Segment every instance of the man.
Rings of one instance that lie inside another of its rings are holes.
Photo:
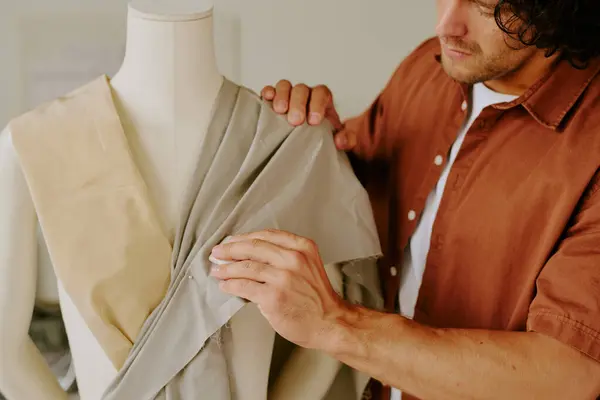
[[[590,0],[437,0],[439,18],[436,38],[425,42],[403,61],[383,91],[365,114],[341,124],[327,87],[310,88],[285,81],[262,92],[292,124],[319,123],[326,117],[337,127],[336,144],[361,160],[356,170],[370,193],[385,255],[381,270],[386,290],[387,314],[342,303],[327,282],[317,248],[309,239],[274,231],[250,233],[214,249],[215,256],[235,262],[212,272],[226,291],[256,303],[278,333],[304,347],[320,349],[391,387],[393,398],[450,399],[594,399],[600,395],[600,103],[600,3]]]

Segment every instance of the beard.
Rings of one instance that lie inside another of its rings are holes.
[[[443,68],[448,75],[458,82],[470,85],[477,83],[495,80],[512,74],[519,70],[533,54],[533,48],[530,52],[525,49],[518,49],[507,47],[499,49],[493,54],[485,54],[479,46],[475,44],[468,45],[461,42],[453,42],[451,47],[462,51],[469,52],[468,56],[459,59],[450,57],[442,50],[441,61]],[[447,44],[450,42],[445,40],[441,44]]]
[[[458,82],[470,85],[481,82],[493,80],[514,72],[516,68],[505,65],[499,60],[494,60],[486,59],[480,56],[474,55],[470,55],[470,60],[463,62],[453,60],[442,53],[442,66],[447,74],[452,78]]]

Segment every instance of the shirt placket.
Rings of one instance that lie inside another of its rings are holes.
[[[465,182],[468,176],[473,173],[472,167],[490,134],[490,130],[499,112],[491,107],[486,107],[474,121],[467,132],[450,171],[447,181],[433,226],[430,245],[424,274],[415,312],[415,320],[422,322],[427,322],[427,315],[430,308],[429,302],[431,295],[436,289],[436,279],[438,272],[444,265],[446,247],[445,247],[447,232],[454,227],[448,224],[448,217],[458,208],[465,193]],[[468,220],[463,222],[468,225]],[[446,285],[451,283],[445,282]]]
[[[396,240],[390,240],[390,245],[399,247],[394,251],[399,254],[389,268],[387,279],[391,280],[387,286],[387,299],[393,299],[395,312],[399,312],[399,304],[400,270],[399,266],[402,261],[403,247],[408,245],[410,238],[416,229],[419,220],[425,206],[428,195],[435,187],[441,176],[444,166],[448,159],[451,147],[468,116],[467,90],[463,88],[452,107],[456,110],[452,125],[447,125],[441,135],[431,135],[440,139],[435,142],[434,151],[430,155],[423,181],[419,188],[412,204],[408,204],[401,214],[396,216],[397,225],[405,227],[401,237]],[[399,174],[398,179],[402,179],[403,175]]]

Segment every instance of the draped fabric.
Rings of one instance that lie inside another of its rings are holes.
[[[243,310],[258,321],[262,316],[242,299],[223,293],[210,275],[209,251],[228,235],[273,228],[312,238],[317,244],[333,285],[344,298],[376,309],[383,306],[375,264],[381,252],[367,194],[354,175],[345,155],[334,149],[330,125],[292,127],[254,93],[225,79],[214,107],[212,118],[193,178],[189,184],[175,241],[172,247],[158,224],[145,184],[137,170],[115,109],[108,77],[103,77],[72,93],[15,120],[10,127],[58,278],[95,337],[120,371],[102,399],[234,400],[243,397],[239,388],[234,389],[232,372],[263,368],[278,393],[286,393],[282,380],[306,392],[312,384],[317,398],[336,398],[331,389],[341,366],[334,367],[329,377],[305,374],[306,385],[294,382],[293,362],[332,364],[331,360],[298,348],[284,356],[278,353],[274,335],[255,339],[271,341],[273,360],[284,358],[280,368],[253,364],[232,366],[227,350],[232,334],[230,324]],[[356,382],[341,398],[356,398],[363,388]],[[266,398],[267,386],[264,381],[264,394],[254,398]]]

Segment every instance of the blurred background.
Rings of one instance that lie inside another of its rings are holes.
[[[217,55],[222,73],[237,83],[259,90],[264,85],[285,77],[293,81],[328,84],[335,93],[340,112],[345,116],[361,112],[386,82],[397,63],[423,39],[433,34],[435,15],[435,0],[215,0],[215,30]],[[104,73],[110,76],[119,68],[124,50],[127,6],[128,0],[0,0],[0,125],[4,126],[9,119],[45,101],[56,97]]]
[[[223,75],[258,92],[265,84],[273,84],[282,78],[309,84],[326,84],[333,90],[340,115],[346,117],[360,113],[367,107],[388,80],[396,66],[415,46],[434,33],[435,0],[215,0],[215,33],[218,62]],[[127,6],[128,0],[0,0],[0,126],[4,127],[10,119],[42,103],[62,95],[102,74],[113,75],[119,68],[124,52]],[[53,367],[64,387],[76,388],[58,305],[39,303],[36,309],[30,333]]]

